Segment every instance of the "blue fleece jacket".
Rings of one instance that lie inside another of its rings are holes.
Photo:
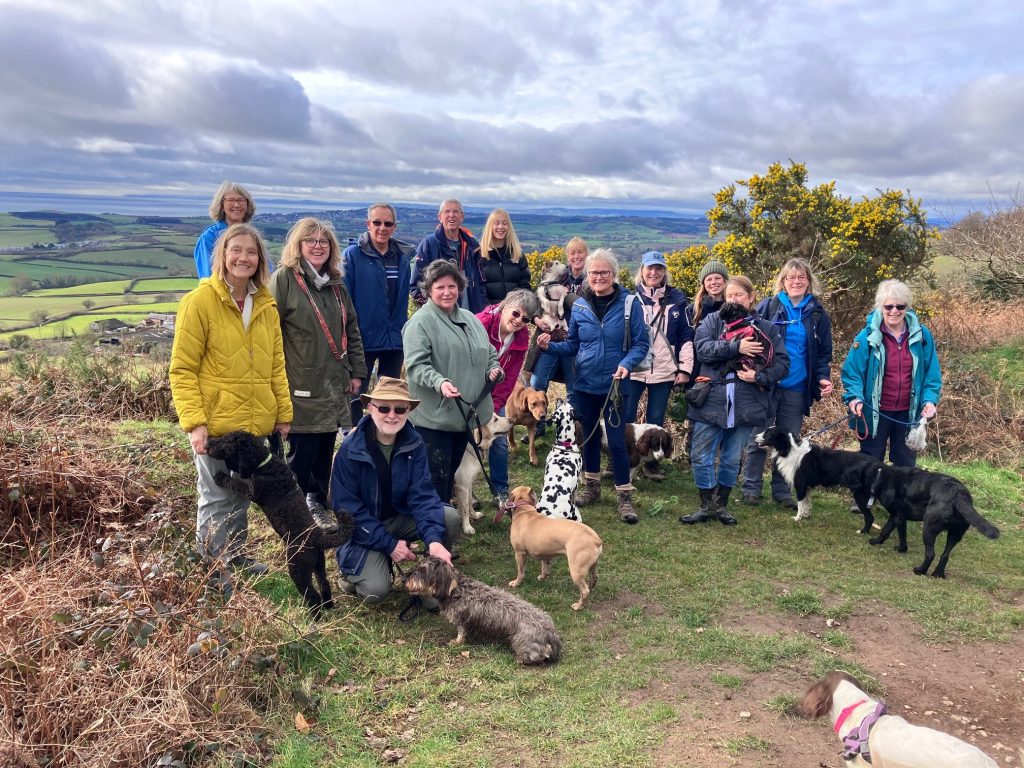
[[[410,290],[413,299],[419,304],[425,303],[427,297],[422,295],[418,286],[423,271],[429,263],[439,258],[447,259],[458,266],[466,277],[465,306],[460,296],[460,306],[474,314],[481,312],[488,304],[485,287],[480,266],[480,245],[468,230],[459,227],[460,248],[458,252],[452,250],[442,225],[438,225],[434,233],[424,238],[417,246]]]

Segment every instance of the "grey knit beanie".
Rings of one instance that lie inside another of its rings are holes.
[[[698,285],[703,285],[704,279],[711,274],[720,274],[725,280],[729,280],[729,274],[726,265],[720,261],[716,260],[709,260],[702,268],[699,273]]]

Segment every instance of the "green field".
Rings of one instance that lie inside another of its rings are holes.
[[[177,311],[178,302],[144,303],[127,305],[119,302],[100,306],[87,313],[83,308],[80,314],[58,320],[53,320],[41,326],[34,326],[17,330],[0,330],[0,340],[7,341],[15,334],[22,334],[34,339],[43,339],[60,338],[88,331],[90,323],[106,319],[116,318],[130,324],[138,324],[151,312],[171,313]],[[0,326],[8,326],[12,323],[0,322]]]
[[[94,283],[90,283],[85,285],[60,288],[42,289],[30,292],[26,297],[42,297],[75,296],[80,298],[123,294],[131,284],[132,280],[122,280]]]
[[[147,248],[135,248],[99,251],[82,251],[70,257],[69,261],[80,263],[130,265],[142,263],[154,267],[166,267],[175,266],[190,267],[193,263],[191,256],[185,257],[160,247],[156,246]]]
[[[198,286],[198,280],[194,277],[183,277],[179,278],[153,278],[136,281],[131,293],[168,292],[189,291]]]

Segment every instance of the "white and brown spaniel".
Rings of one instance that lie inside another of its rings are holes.
[[[625,439],[630,462],[632,480],[637,468],[642,466],[645,476],[652,479],[663,480],[664,476],[657,470],[657,462],[671,459],[673,452],[673,439],[670,433],[661,426],[651,424],[632,423],[625,425]],[[602,419],[601,428],[602,451],[610,456],[604,424]]]
[[[847,766],[870,766],[875,768],[995,768],[998,764],[976,747],[951,735],[926,727],[913,725],[900,716],[886,713],[885,703],[874,699],[865,693],[856,679],[839,670],[830,673],[812,686],[798,703],[789,710],[790,714],[812,720],[827,714],[844,746],[843,758]]]

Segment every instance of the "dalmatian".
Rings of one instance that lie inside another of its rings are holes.
[[[538,511],[547,516],[568,519],[582,523],[582,518],[572,499],[582,472],[582,456],[576,441],[575,415],[571,406],[567,401],[559,400],[550,421],[553,426],[555,439],[546,459],[543,486],[537,505]]]

